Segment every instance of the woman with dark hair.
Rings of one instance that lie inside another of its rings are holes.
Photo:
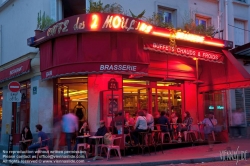
[[[20,150],[24,151],[27,150],[28,147],[32,142],[33,137],[29,127],[27,126],[25,126],[22,131],[21,136],[20,146]]]
[[[188,111],[187,110],[184,114],[184,117],[182,126],[181,131],[189,131],[192,123],[193,123],[193,119]]]
[[[148,127],[147,124],[147,123],[144,111],[143,110],[139,110],[141,111],[138,111],[138,116],[136,120],[136,123],[134,127],[135,130],[132,133],[131,131],[131,136],[134,141],[134,143],[136,146],[139,142],[138,137],[138,133],[141,132],[146,132]]]
[[[88,126],[88,122],[87,121],[83,121],[83,123],[78,133],[79,136],[84,135],[89,135],[90,134],[90,130]],[[83,139],[81,138],[77,138],[76,136],[76,142],[74,148],[74,150],[77,150],[77,146],[79,143],[83,143]],[[88,142],[88,138],[86,138],[86,142]]]

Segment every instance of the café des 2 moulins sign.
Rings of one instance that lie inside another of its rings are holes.
[[[108,83],[108,89],[111,90],[118,90],[118,83],[115,78],[111,78]]]

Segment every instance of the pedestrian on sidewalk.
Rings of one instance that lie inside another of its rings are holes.
[[[212,133],[212,131],[217,132],[221,132],[222,129],[220,125],[219,127],[217,124],[217,119],[215,119],[214,114],[211,112],[209,112],[208,117],[203,120],[202,122],[205,126],[204,125],[204,130],[205,140],[208,140],[208,134]]]
[[[66,140],[68,151],[71,151],[71,141],[75,133],[76,135],[78,131],[78,119],[76,115],[74,113],[73,115],[73,110],[70,110],[70,112],[62,117],[62,126],[63,132],[64,132],[66,136]]]
[[[237,130],[238,134],[238,138],[242,138],[242,135],[241,130],[245,122],[244,112],[243,114],[242,109],[243,108],[238,108],[234,113],[233,111],[232,117],[233,127]]]

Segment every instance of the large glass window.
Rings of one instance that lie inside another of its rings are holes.
[[[227,122],[226,117],[227,117],[226,112],[226,91],[215,91],[213,92],[207,92],[203,94],[204,96],[204,111],[205,116],[209,113],[211,112],[214,113],[215,119],[217,119],[218,123],[218,125],[221,125],[225,127],[227,126]]]
[[[26,125],[29,126],[30,120],[30,81],[25,81],[20,83],[21,85],[20,94],[21,92],[21,102],[12,103],[12,104],[14,111],[14,120],[15,118],[14,125],[14,130],[16,134],[19,134],[21,131]]]
[[[170,113],[175,111],[176,112],[181,116],[182,100],[182,88],[180,83],[170,82],[155,82],[136,80],[123,80],[123,88],[124,108],[125,112],[127,112],[131,115],[135,114],[137,110],[147,108],[154,116],[156,112],[165,111]]]

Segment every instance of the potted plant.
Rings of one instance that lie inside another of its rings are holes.
[[[42,16],[41,12],[42,11],[38,12],[37,21],[37,27],[35,31],[35,33],[36,35],[44,31],[51,25],[55,22],[54,20],[47,15],[45,15],[45,11]]]

